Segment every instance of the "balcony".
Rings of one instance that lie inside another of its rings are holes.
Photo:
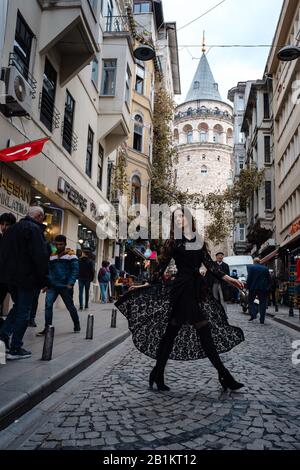
[[[204,108],[198,108],[192,109],[192,108],[185,112],[178,112],[175,116],[175,122],[188,120],[196,117],[203,118],[208,118],[219,119],[228,121],[232,124],[234,122],[234,118],[227,111],[223,112],[224,111],[219,110]]]
[[[126,33],[130,33],[129,23],[128,18],[127,16],[106,16],[105,19],[105,33],[122,33],[122,34]]]
[[[40,47],[39,52],[42,54],[47,54],[51,51],[60,58],[60,83],[63,87],[88,64],[89,64],[99,49],[98,42],[98,35],[97,12],[93,9],[92,4],[89,0],[38,0],[43,12],[41,21],[40,40]]]

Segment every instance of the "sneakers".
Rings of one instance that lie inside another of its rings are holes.
[[[34,319],[32,320],[30,320],[28,324],[28,327],[37,327],[37,325]]]
[[[76,324],[78,325],[74,325],[74,333],[79,333],[81,330],[80,324]]]
[[[45,336],[46,334],[46,330],[47,332],[46,327],[45,329],[41,331],[36,334],[37,337]]]
[[[15,349],[10,349],[6,357],[7,360],[15,360],[29,358],[31,357],[31,352],[26,350],[22,348],[19,348]]]

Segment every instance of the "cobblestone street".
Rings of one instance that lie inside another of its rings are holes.
[[[268,319],[265,325],[260,325],[258,321],[248,323],[248,317],[239,313],[237,307],[229,306],[230,323],[243,327],[247,341],[222,357],[236,379],[246,384],[240,393],[222,392],[216,372],[207,360],[185,363],[169,361],[166,373],[166,382],[171,388],[171,392],[155,392],[148,389],[147,381],[153,362],[135,349],[130,338],[112,352],[110,362],[103,365],[101,359],[97,364],[96,373],[80,382],[76,392],[51,415],[19,448],[24,449],[70,449],[143,450],[240,449],[258,450],[271,449],[300,449],[300,427],[299,366],[292,366],[292,341],[299,339],[299,334],[277,324]]]

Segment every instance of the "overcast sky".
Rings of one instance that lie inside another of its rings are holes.
[[[180,46],[199,44],[199,47],[179,48],[182,96],[175,99],[179,103],[184,101],[198,64],[198,60],[193,59],[192,56],[199,59],[202,53],[201,49],[203,30],[206,30],[206,44],[211,45],[238,44],[271,44],[274,36],[283,0],[227,0],[211,12],[191,25],[178,31],[178,42]],[[207,55],[214,77],[219,86],[222,98],[227,102],[227,91],[241,81],[262,78],[269,51],[269,48],[212,48]],[[165,21],[177,21],[177,29],[194,19],[220,2],[222,0],[163,0]]]

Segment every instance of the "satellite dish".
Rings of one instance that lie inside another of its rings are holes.
[[[133,54],[136,59],[143,61],[147,61],[152,60],[155,56],[155,51],[151,46],[145,45],[141,45],[135,49]]]

